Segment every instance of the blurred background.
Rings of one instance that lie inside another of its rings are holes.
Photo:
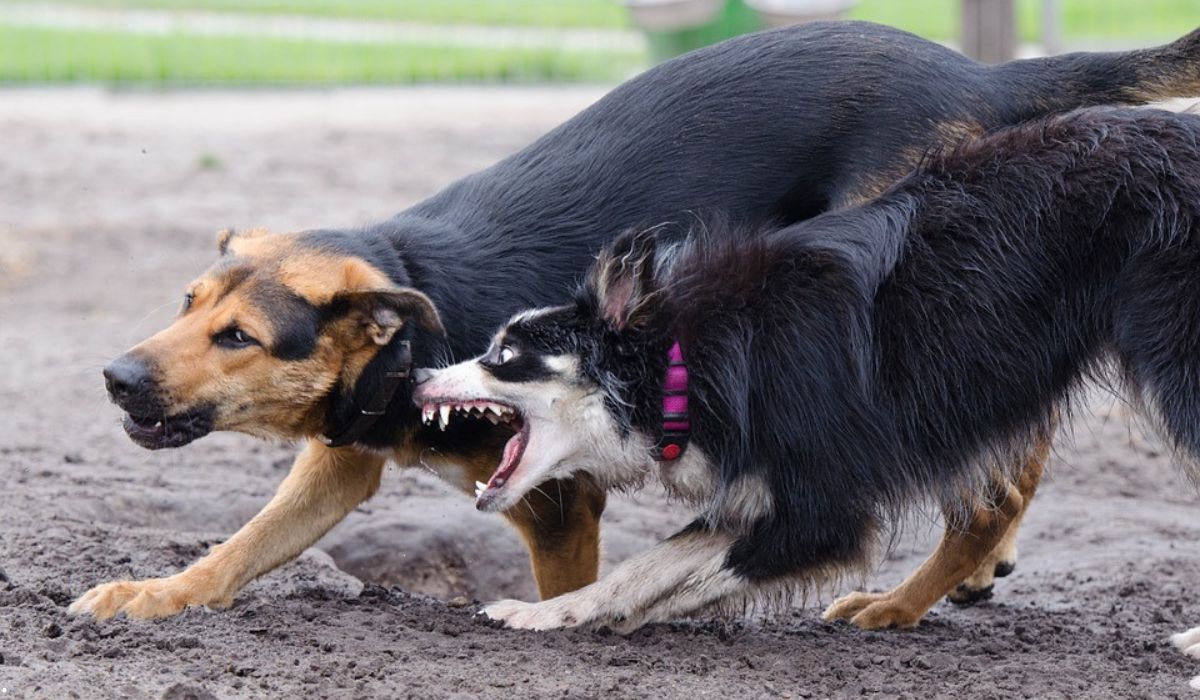
[[[696,47],[758,28],[820,18],[847,17],[891,24],[954,47],[984,61],[1073,50],[1121,49],[1167,41],[1200,24],[1199,0],[39,0],[0,0],[0,85],[79,83],[144,86],[287,86],[437,83],[615,83],[658,61]]]
[[[390,470],[380,490],[299,561],[254,583],[226,615],[191,614],[164,625],[112,627],[114,636],[56,616],[67,601],[103,580],[165,576],[183,567],[252,518],[286,476],[297,448],[224,432],[177,450],[144,451],[128,440],[104,391],[100,370],[109,360],[172,321],[186,284],[216,259],[215,231],[261,226],[278,231],[350,227],[380,220],[513,153],[596,101],[620,80],[685,50],[772,24],[842,16],[896,25],[988,61],[1072,50],[1115,50],[1167,42],[1200,25],[1198,0],[0,0],[0,454],[0,680],[23,698],[45,686],[132,697],[177,697],[194,683],[210,685],[194,697],[275,695],[318,674],[308,630],[321,629],[321,664],[409,682],[397,660],[429,658],[472,688],[496,678],[475,652],[408,648],[429,638],[387,617],[378,628],[338,597],[366,582],[449,599],[534,598],[525,548],[513,531],[422,468]],[[996,588],[996,602],[963,612],[939,605],[931,627],[895,639],[886,675],[907,682],[899,659],[916,659],[917,697],[1038,694],[1050,677],[1062,697],[1173,696],[1194,671],[1156,641],[1200,621],[1197,494],[1170,465],[1169,451],[1139,437],[1120,403],[1077,410],[1080,427],[1055,450],[1052,468],[1024,524],[1018,573]],[[694,513],[652,488],[611,498],[604,517],[604,567],[609,567],[692,521]],[[919,564],[942,532],[937,519],[915,519],[867,586],[889,588]],[[670,689],[685,675],[708,674],[710,663],[679,637],[680,667],[653,661],[613,670]],[[856,640],[826,659],[838,678],[863,690]],[[754,665],[809,688],[789,645]],[[960,631],[963,646],[929,655],[915,648]],[[344,696],[348,687],[304,685],[306,695]],[[829,650],[822,630],[793,638]],[[359,657],[362,635],[387,657]],[[421,695],[417,685],[375,695]],[[278,669],[302,656],[306,667]]]

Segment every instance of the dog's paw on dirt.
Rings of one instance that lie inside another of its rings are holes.
[[[1188,631],[1171,636],[1172,643],[1183,653],[1196,658],[1200,660],[1200,627],[1196,627]],[[1196,676],[1190,681],[1189,686],[1196,690],[1200,690],[1200,676]]]
[[[501,623],[508,628],[541,631],[575,626],[581,623],[581,618],[572,612],[571,607],[563,603],[561,598],[536,603],[530,603],[514,600],[502,600],[485,606],[480,614]]]
[[[1186,632],[1180,633],[1172,636],[1171,640],[1178,649],[1188,655],[1200,658],[1200,627],[1196,627]]]
[[[223,607],[219,601],[199,601],[194,589],[171,577],[138,581],[116,581],[100,585],[90,590],[74,602],[67,611],[72,615],[89,615],[98,619],[109,619],[122,614],[132,618],[149,619],[173,616],[190,606],[207,605],[211,607]]]
[[[825,621],[846,620],[862,629],[905,628],[915,626],[922,618],[925,611],[914,611],[897,601],[891,593],[876,593],[854,592],[838,599],[826,609],[822,616]]]

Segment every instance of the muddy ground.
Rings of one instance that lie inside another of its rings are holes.
[[[365,222],[388,215],[521,145],[597,97],[597,90],[422,90],[385,92],[111,94],[89,91],[0,92],[0,528],[0,698],[336,696],[807,697],[1184,697],[1197,665],[1168,648],[1167,635],[1200,623],[1200,498],[1160,450],[1130,427],[1121,406],[1098,401],[1077,420],[1073,440],[1061,440],[1045,485],[1025,523],[1017,573],[999,583],[994,600],[966,610],[941,603],[915,631],[864,632],[819,621],[818,612],[837,590],[779,619],[730,623],[696,622],[649,628],[627,638],[599,633],[513,633],[475,623],[471,600],[533,595],[524,552],[499,517],[477,514],[467,500],[417,469],[389,469],[381,492],[298,561],[251,585],[225,613],[194,610],[169,621],[93,623],[64,616],[74,596],[105,579],[166,575],[189,563],[255,513],[287,471],[294,448],[228,435],[211,436],[180,450],[149,453],[128,442],[103,394],[99,372],[104,361],[168,321],[186,281],[211,261],[218,227],[261,225],[284,229]],[[606,516],[606,567],[687,521],[688,515],[649,492],[617,501]],[[893,585],[929,551],[937,534],[936,521],[918,518],[868,586]]]

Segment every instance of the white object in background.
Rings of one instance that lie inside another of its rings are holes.
[[[699,27],[711,21],[725,6],[727,0],[621,0],[630,11],[636,25],[645,30],[654,31],[671,31]]]
[[[747,5],[756,11],[769,26],[777,27],[812,21],[839,19],[857,4],[858,0],[743,0]]]

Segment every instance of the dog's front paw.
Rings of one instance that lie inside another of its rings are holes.
[[[178,576],[172,577],[139,581],[119,581],[103,584],[88,591],[71,605],[67,612],[72,615],[90,615],[98,619],[107,619],[123,614],[131,618],[150,619],[174,616],[188,607],[205,605],[217,608],[229,607],[230,602],[218,596],[204,594],[200,589]]]
[[[891,593],[874,593],[854,592],[838,599],[821,615],[826,621],[845,620],[862,629],[880,629],[892,627],[902,628],[915,626],[923,617],[925,611],[915,611],[901,602]]]
[[[561,597],[538,603],[530,603],[514,600],[503,600],[487,605],[480,613],[491,619],[501,622],[508,628],[534,630],[541,631],[576,626],[586,621],[572,611],[571,606],[563,603]]]
[[[1200,659],[1200,626],[1185,632],[1178,634],[1172,636],[1171,640],[1176,647],[1184,653]]]
[[[1183,653],[1196,658],[1200,660],[1200,627],[1196,627],[1188,631],[1171,636],[1172,643]],[[1196,676],[1189,682],[1189,687],[1196,690],[1200,690],[1200,676]]]

